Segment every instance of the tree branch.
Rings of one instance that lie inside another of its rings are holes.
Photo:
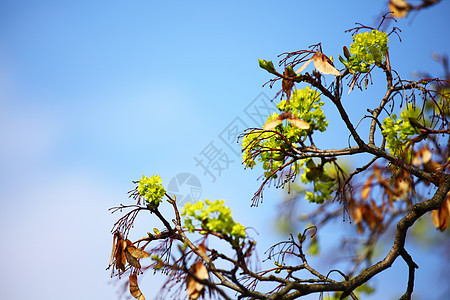
[[[438,209],[446,198],[447,194],[450,190],[450,175],[441,173],[441,183],[432,198],[426,201],[414,205],[411,211],[402,218],[397,224],[397,231],[395,237],[394,244],[385,258],[381,261],[361,272],[362,273],[348,282],[348,287],[346,295],[355,288],[366,282],[375,275],[390,267],[397,257],[404,251],[404,247],[407,231],[415,222],[415,221],[426,213],[432,210]]]
[[[412,260],[412,258],[407,252],[404,248],[400,252],[400,254],[405,261],[408,265],[409,269],[408,283],[407,290],[403,296],[399,299],[401,300],[410,300],[413,291],[414,283],[415,269],[419,268],[416,263]]]

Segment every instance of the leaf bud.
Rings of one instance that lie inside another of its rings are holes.
[[[276,71],[272,61],[267,61],[266,63],[266,67],[265,69],[270,73],[275,73]]]
[[[344,56],[348,59],[350,59],[351,56],[349,51],[347,47],[345,45],[343,48]]]
[[[342,64],[347,68],[349,68],[349,65],[347,61],[345,61],[345,59],[341,56],[339,54],[339,59]]]
[[[259,66],[264,69],[268,68],[267,67],[267,62],[265,60],[259,59],[258,58],[259,64]]]

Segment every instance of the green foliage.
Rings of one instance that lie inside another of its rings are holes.
[[[293,91],[290,101],[283,100],[276,106],[280,111],[287,112],[291,112],[292,114],[308,123],[313,130],[325,131],[329,121],[325,121],[325,116],[321,108],[324,104],[324,102],[320,100],[320,93],[308,87],[303,88],[305,89],[297,89]],[[287,126],[285,132],[290,136],[294,136],[299,133],[304,137],[308,131],[289,131],[294,126]],[[295,139],[291,137],[290,141],[295,141]]]
[[[296,117],[308,123],[311,127],[307,130],[297,128],[287,121],[282,122],[275,128],[280,134],[271,131],[257,130],[252,131],[245,135],[242,142],[243,152],[243,160],[246,167],[253,168],[256,164],[255,158],[264,165],[261,165],[265,171],[264,176],[273,179],[277,178],[276,170],[282,166],[285,162],[285,153],[290,148],[289,144],[295,146],[295,144],[305,139],[307,135],[312,133],[317,130],[321,131],[325,131],[328,123],[325,119],[321,106],[325,104],[320,100],[320,96],[318,92],[308,87],[304,89],[294,90],[291,97],[290,101],[283,100],[276,106],[280,111],[292,113]],[[299,164],[295,161],[291,167],[292,171],[297,175],[299,171]],[[279,117],[279,113],[273,113],[268,119],[266,124],[271,121]]]
[[[137,189],[139,193],[152,209],[158,207],[162,200],[166,192],[165,188],[161,184],[162,181],[159,175],[154,175],[150,178],[144,175],[139,181]]]
[[[448,167],[448,142],[441,148],[437,135],[445,136],[448,132],[449,96],[448,81],[436,79],[422,79],[418,81],[402,80],[397,72],[390,68],[388,52],[388,36],[385,32],[373,30],[356,34],[350,47],[343,46],[344,58],[338,57],[347,69],[342,73],[335,69],[330,58],[323,54],[321,44],[312,45],[309,49],[282,54],[283,58],[277,66],[285,66],[282,74],[277,72],[273,62],[259,59],[259,66],[277,77],[269,81],[271,88],[278,80],[287,98],[277,104],[278,111],[269,116],[263,129],[250,129],[242,135],[243,158],[245,167],[253,168],[259,163],[264,170],[265,179],[253,199],[253,206],[261,199],[264,185],[281,176],[276,186],[294,183],[289,188],[290,195],[280,208],[279,228],[289,235],[289,240],[277,243],[268,249],[268,259],[275,259],[275,267],[254,274],[248,264],[255,253],[255,242],[246,235],[245,227],[233,220],[230,208],[224,206],[224,200],[188,202],[180,211],[175,200],[167,196],[177,218],[172,220],[175,226],[157,209],[166,193],[159,176],[142,177],[136,189],[130,192],[139,205],[115,207],[114,211],[131,208],[115,225],[112,257],[110,265],[121,273],[130,272],[130,291],[134,298],[144,298],[137,286],[136,275],[142,273],[138,259],[151,256],[153,269],[169,275],[168,286],[186,282],[187,298],[198,298],[207,291],[225,295],[221,289],[228,286],[238,297],[283,298],[302,297],[302,290],[315,286],[313,292],[335,292],[327,298],[340,299],[349,293],[351,297],[372,293],[374,289],[366,284],[373,274],[364,270],[366,264],[379,258],[384,249],[379,237],[390,227],[390,222],[405,214],[409,217],[407,226],[397,226],[397,237],[406,238],[406,230],[416,222],[413,203],[425,198],[420,193],[422,183],[428,186],[431,182],[438,187],[435,197],[429,200],[429,210],[438,207],[436,202],[444,189],[448,189],[445,173]],[[316,257],[322,250],[316,234],[319,227],[330,223],[341,216],[339,204],[343,205],[343,217],[354,221],[358,234],[366,234],[361,238],[355,238],[355,243],[345,238],[345,245],[351,247],[353,269],[348,274],[335,269],[323,275],[306,262],[305,253]],[[350,91],[355,84],[360,88],[362,82],[368,83],[375,65],[386,72],[387,93],[377,108],[369,111],[373,116],[367,145],[356,132],[360,123],[353,125],[342,103],[342,86],[344,78],[349,80]],[[328,122],[322,110],[321,94],[335,104],[341,117],[357,145],[336,150],[330,146],[320,150],[314,145],[314,134],[327,130]],[[156,228],[148,236],[133,243],[126,238],[139,210],[149,211],[166,226],[163,232]],[[209,236],[230,243],[237,256],[233,258],[212,248],[206,250],[205,243]],[[376,158],[352,171],[340,162],[342,156],[352,156],[363,153]],[[448,205],[432,212],[432,224],[441,231],[447,227]],[[429,228],[417,222],[410,232],[415,236],[427,242]],[[313,60],[317,71],[298,76],[292,67],[302,62],[299,73]],[[296,220],[315,222],[316,226],[309,223],[302,233],[297,233],[297,243],[290,232],[297,232]],[[298,207],[296,201],[303,197],[311,203],[320,204],[312,211]],[[278,285],[271,291],[256,291],[257,284],[263,280]],[[196,246],[185,232],[198,233],[204,236],[200,245]],[[332,85],[326,87],[321,79],[324,74],[336,75]],[[393,263],[405,248],[383,259],[383,263]],[[415,108],[416,100],[415,90],[420,93],[424,102],[419,110]],[[380,148],[375,143],[381,133],[374,129],[379,124],[384,138]],[[149,252],[143,250],[151,241],[162,241]],[[209,275],[219,278],[221,282],[213,286],[204,282],[210,280]],[[316,89],[308,87],[291,91],[296,83],[305,83]],[[181,257],[177,257],[171,250],[173,242],[177,244]],[[380,112],[388,111],[392,109],[380,126]],[[216,260],[220,266],[233,262],[230,270],[215,267]],[[377,272],[383,271],[379,264],[368,268]],[[348,286],[352,278],[360,278],[357,285]],[[295,257],[295,265],[288,265],[288,256]],[[339,282],[331,278],[332,273],[339,274]],[[411,148],[421,140],[422,149]],[[287,272],[288,276],[283,278],[273,275]],[[368,27],[362,26],[350,30],[355,32]],[[406,164],[424,169],[418,172]],[[305,276],[299,272],[309,271],[311,278]],[[300,210],[304,217],[293,218]],[[394,102],[394,97],[401,97],[401,101]],[[297,265],[299,257],[304,265]],[[400,119],[393,113],[400,112]],[[384,160],[380,165],[375,159]],[[333,195],[338,201],[330,201]],[[403,102],[407,108],[401,110]],[[431,141],[434,148],[428,147]]]
[[[305,184],[312,183],[313,185],[313,191],[305,191],[305,199],[312,203],[322,204],[325,200],[330,198],[333,191],[332,187],[335,185],[334,179],[328,175],[326,171],[322,167],[318,166],[314,163],[313,159],[306,159],[303,167],[304,171],[301,175],[301,182]]]
[[[193,204],[189,202],[185,204],[180,215],[185,217],[184,222],[184,227],[190,232],[194,232],[196,227],[195,220],[197,220],[204,231],[210,232],[214,232],[231,236],[236,241],[245,237],[245,227],[232,219],[231,211],[228,207],[224,206],[224,200],[218,200],[211,202],[208,198],[203,201],[198,201]]]
[[[284,155],[282,147],[282,138],[277,134],[272,132],[260,130],[256,130],[251,132],[243,138],[242,144],[243,150],[243,159],[245,166],[252,168],[256,165],[254,153],[255,151],[259,151],[258,161],[263,163],[264,175],[267,178],[277,178],[277,174],[271,174],[284,164]],[[277,114],[272,115],[269,120],[276,118]]]
[[[311,241],[311,243],[308,248],[307,251],[308,254],[314,256],[316,256],[320,254],[320,250],[318,241],[317,236],[314,236]]]
[[[359,72],[364,73],[369,71],[372,64],[380,65],[384,62],[386,53],[388,49],[388,36],[384,31],[373,30],[370,32],[366,32],[355,34],[353,37],[354,42],[350,45],[350,50],[351,56],[344,48],[344,53],[348,61],[346,62],[340,57],[341,62],[348,67],[351,73]]]
[[[415,122],[418,118],[420,114],[419,110],[409,105],[406,109],[401,112],[399,120],[395,114],[393,114],[389,117],[386,117],[383,122],[382,129],[382,134],[386,139],[387,143],[387,147],[391,153],[395,154],[399,153],[403,153],[410,140],[412,136],[419,133],[417,127],[413,126],[410,122]]]

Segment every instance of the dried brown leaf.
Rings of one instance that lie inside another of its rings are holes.
[[[282,89],[283,91],[286,95],[287,101],[289,101],[291,96],[291,91],[294,85],[294,81],[291,79],[287,79],[283,78],[282,83]],[[284,75],[285,77],[289,77],[290,73],[289,74],[288,68],[285,68]]]
[[[388,4],[389,10],[390,10],[393,17],[398,18],[404,18],[408,13],[410,9],[410,4],[407,2],[403,0],[391,0]]]
[[[446,230],[448,226],[450,215],[450,194],[448,194],[446,199],[438,210],[433,210],[431,213],[431,220],[433,224],[436,228],[442,232]]]
[[[201,283],[197,281],[191,276],[188,275],[186,279],[187,288],[186,292],[189,297],[189,299],[196,300],[199,296],[203,294],[204,290],[204,285]],[[192,273],[199,279],[205,280],[209,279],[209,276],[208,271],[204,265],[201,261],[198,261],[188,270]]]
[[[145,258],[150,257],[150,254],[147,252],[143,250],[137,248],[133,246],[134,247],[128,247],[127,250],[133,257],[138,258]]]
[[[372,201],[372,206],[366,204],[364,208],[363,217],[364,221],[368,224],[370,229],[373,230],[377,228],[382,227],[382,223],[383,217],[380,213],[380,210],[376,206],[374,201]]]
[[[123,251],[119,251],[116,258],[116,269],[119,269],[125,272],[125,268],[126,260],[125,252]]]
[[[409,7],[409,3],[404,0],[390,0],[390,2],[394,5],[398,7],[404,8]]]
[[[281,120],[279,117],[266,123],[263,127],[264,130],[273,130],[276,126],[282,122],[282,118]]]
[[[325,75],[327,74],[331,74],[336,76],[340,76],[340,72],[334,67],[332,62],[327,56],[320,52],[316,52],[316,53],[313,58],[314,58],[314,65],[317,70],[321,73]]]
[[[140,263],[139,263],[138,259],[137,259],[127,251],[129,250],[127,249],[123,252],[125,252],[126,258],[129,264],[138,269],[142,268],[141,267]]]
[[[361,192],[361,196],[362,200],[366,200],[368,197],[371,191],[372,182],[373,180],[373,176],[369,177],[365,183],[364,182],[363,188]]]
[[[306,122],[292,115],[292,116],[287,118],[290,123],[295,127],[306,130],[310,128],[310,127],[309,123]]]
[[[271,121],[265,124],[263,128],[265,130],[271,130],[273,129],[284,120],[286,119],[294,126],[300,129],[309,129],[310,127],[309,123],[306,122],[298,118],[291,113],[286,112],[279,115],[278,117]]]
[[[310,59],[303,64],[296,72],[297,73],[299,73],[303,71],[314,59],[314,57]]]
[[[137,277],[135,274],[131,274],[129,278],[129,286],[130,294],[135,298],[139,300],[145,300],[145,298],[139,288],[137,282]]]
[[[421,156],[420,152],[419,152],[415,153],[415,154],[411,162],[411,164],[417,167],[418,166],[420,166],[421,162]]]
[[[395,195],[396,193],[396,197],[394,197],[394,200],[401,199],[407,199],[409,194],[410,194],[411,188],[411,186],[408,180],[404,179],[399,179],[396,184],[396,188],[394,192]]]
[[[204,242],[200,243],[198,247],[198,251],[203,254],[206,255],[206,247],[204,243],[202,243]]]
[[[424,164],[428,163],[431,159],[432,155],[431,150],[430,152],[428,148],[423,148],[423,150],[421,152],[422,160],[423,164]]]
[[[126,243],[122,238],[122,237],[119,232],[116,236],[117,236],[117,241],[115,245],[115,255],[114,253],[115,259],[115,263],[116,269],[121,270],[122,270],[123,273],[125,270],[126,258],[124,248],[126,247]]]
[[[357,225],[358,224],[361,222],[363,214],[363,209],[362,205],[358,205],[354,211],[353,210],[353,215],[354,221]]]
[[[127,244],[126,251],[130,254],[135,258],[145,258],[150,257],[150,254],[147,252],[137,248],[138,247],[135,247],[131,241],[127,240],[126,243]]]

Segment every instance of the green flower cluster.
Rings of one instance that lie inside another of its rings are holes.
[[[417,120],[418,116],[420,115],[420,111],[412,107],[406,107],[408,108],[401,112],[399,120],[395,114],[393,114],[389,117],[385,118],[383,122],[382,129],[382,134],[386,139],[387,143],[387,147],[391,153],[395,154],[403,152],[407,143],[413,135],[418,134],[417,129],[411,124],[411,120]]]
[[[288,147],[278,134],[261,130],[256,130],[251,132],[250,132],[244,137],[242,142],[243,152],[243,160],[246,168],[247,167],[253,168],[256,164],[254,152],[259,152],[256,159],[264,164],[262,166],[265,171],[263,175],[267,178],[271,177],[273,179],[277,178],[277,174],[271,174],[284,164],[285,155],[286,154],[279,150]],[[298,165],[294,162],[294,166]]]
[[[194,232],[195,228],[194,222],[195,220],[199,221],[203,230],[207,232],[215,232],[228,235],[234,238],[235,242],[240,238],[245,238],[245,227],[232,219],[231,211],[228,207],[224,206],[224,200],[217,200],[213,202],[206,198],[204,201],[199,201],[193,204],[189,202],[185,204],[180,215],[185,217],[184,222],[184,227],[190,232]]]
[[[290,144],[294,145],[307,136],[308,131],[318,130],[322,132],[325,131],[328,124],[321,108],[325,104],[320,99],[320,94],[316,91],[306,86],[306,88],[293,91],[290,101],[283,100],[276,106],[280,111],[292,113],[296,117],[310,124],[309,130],[300,129],[294,126],[288,121],[284,121],[276,126],[275,130],[280,133],[288,140]],[[285,163],[285,154],[283,151],[288,150],[289,146],[284,139],[280,135],[273,132],[261,130],[255,130],[250,132],[244,137],[242,142],[243,152],[243,160],[246,167],[253,168],[256,164],[255,158],[255,153],[258,153],[257,160],[263,163],[264,174],[266,178],[277,178],[277,174],[270,175]],[[274,113],[268,118],[267,123],[279,117],[279,113]],[[294,172],[298,173],[299,169],[298,163],[296,161],[292,166]]]
[[[154,175],[150,178],[144,175],[139,181],[137,189],[139,193],[148,204],[150,208],[154,208],[158,207],[162,200],[166,192],[165,188],[161,184],[162,181],[159,175]]]
[[[334,190],[333,187],[335,184],[335,180],[327,174],[323,167],[317,166],[314,162],[312,158],[305,160],[302,164],[304,171],[301,175],[301,182],[305,184],[313,183],[313,191],[305,191],[305,199],[309,201],[314,203],[321,204],[327,199],[331,198],[331,194]]]
[[[348,63],[341,60],[352,73],[359,72],[363,73],[369,71],[372,64],[380,65],[385,60],[385,56],[388,49],[388,37],[385,31],[372,30],[371,32],[365,32],[354,35],[353,38],[354,42],[351,44],[350,49],[351,56],[347,54]]]
[[[297,117],[308,123],[313,130],[325,131],[328,124],[321,108],[324,104],[324,102],[320,100],[320,93],[307,86],[303,89],[298,89],[293,91],[290,101],[282,100],[276,107],[281,111],[286,112],[290,112]],[[290,125],[285,128],[290,128],[297,129],[297,131],[290,131],[287,129],[286,133],[298,137],[297,133],[301,133],[302,137],[306,135],[306,131],[299,129]]]

